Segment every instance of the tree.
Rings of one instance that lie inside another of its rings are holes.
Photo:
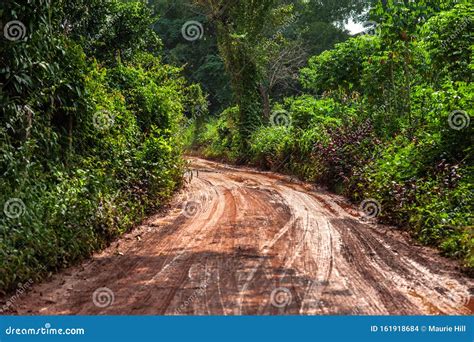
[[[252,0],[240,1],[208,0],[195,0],[208,11],[208,17],[216,23],[219,50],[230,78],[235,98],[240,110],[238,123],[241,149],[245,149],[247,140],[254,128],[259,126],[261,122],[260,112],[262,100],[260,96],[260,86],[263,77],[258,52],[259,41],[263,38],[267,23],[271,21],[272,11],[276,0],[264,0],[256,1]]]
[[[191,83],[199,83],[208,94],[211,112],[216,113],[220,112],[231,105],[232,97],[229,82],[222,59],[219,54],[216,35],[215,23],[209,20],[201,7],[191,0],[151,0],[150,5],[158,18],[153,27],[162,40],[164,45],[163,58],[165,62],[175,65],[182,66],[186,77]],[[190,21],[200,22],[203,29],[201,38],[194,41],[186,40],[182,33],[182,28]]]

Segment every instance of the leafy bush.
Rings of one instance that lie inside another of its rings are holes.
[[[323,99],[317,99],[311,96],[302,96],[300,97],[286,100],[286,104],[291,114],[291,124],[296,129],[307,129],[308,125],[312,127],[336,127],[340,125],[344,107],[332,99],[331,98]],[[349,115],[349,113],[344,113],[345,115]]]
[[[178,128],[189,103],[195,100],[205,101],[197,86],[188,87],[180,74],[180,69],[162,64],[160,58],[150,52],[159,46],[157,38],[148,26],[152,19],[149,10],[140,2],[126,3],[113,0],[85,3],[78,1],[52,3],[38,0],[25,5],[15,1],[3,4],[2,15],[11,20],[21,20],[27,29],[25,39],[13,42],[4,39],[0,41],[0,113],[0,173],[0,202],[3,210],[0,216],[0,293],[10,291],[20,282],[38,279],[52,271],[75,263],[106,245],[165,202],[180,184],[184,167],[178,135]],[[92,45],[87,45],[87,27],[95,26],[108,29],[95,37]],[[83,13],[89,6],[98,12]]]
[[[301,81],[306,90],[308,90],[315,94],[321,94],[328,91],[342,91],[346,93],[363,91],[360,75],[362,74],[363,67],[363,63],[371,53],[378,49],[380,42],[377,37],[367,36],[361,36],[336,45],[334,49],[326,51],[317,56],[313,57],[309,60],[308,67],[301,70]]]
[[[472,4],[456,4],[450,0],[440,2],[432,0],[401,5],[390,2],[384,7],[380,5],[369,14],[380,23],[375,37],[359,36],[338,44],[332,49],[310,59],[307,67],[301,70],[301,83],[309,94],[285,99],[274,107],[288,113],[291,124],[287,127],[258,127],[250,137],[246,159],[255,165],[293,174],[307,180],[320,182],[348,196],[358,205],[365,199],[376,199],[382,204],[380,221],[401,226],[412,232],[421,242],[439,247],[444,254],[466,260],[466,265],[474,267],[474,243],[472,215],[473,171],[473,130],[471,120],[473,115],[474,91],[472,80],[473,61]],[[233,132],[230,124],[221,118],[201,131],[202,136],[212,136],[214,156],[227,155],[229,145],[220,143]]]
[[[292,136],[289,128],[282,126],[278,126],[276,127],[263,127],[255,132],[251,138],[250,149],[250,158],[251,162],[261,167],[269,169],[275,169],[280,167],[285,161],[285,159],[288,154],[288,150],[292,141]]]
[[[240,154],[239,149],[240,143],[240,139],[236,131],[236,124],[239,111],[238,107],[232,107],[223,111],[218,118],[213,118],[198,128],[199,134],[198,132],[199,138],[197,140],[197,147],[201,150],[203,155],[210,158],[216,158],[234,162],[238,162]]]

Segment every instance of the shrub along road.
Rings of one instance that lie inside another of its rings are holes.
[[[456,262],[440,257],[435,250],[417,245],[403,231],[369,222],[342,198],[280,175],[239,168],[192,158],[193,177],[188,176],[188,186],[175,199],[167,213],[153,217],[104,251],[81,265],[65,270],[42,284],[36,284],[28,294],[14,301],[14,314],[187,314],[210,315],[299,314],[473,314],[473,304],[469,294],[474,282],[459,271]]]

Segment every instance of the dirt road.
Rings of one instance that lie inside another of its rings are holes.
[[[82,265],[65,270],[45,283],[34,285],[31,292],[15,301],[15,314],[156,314],[160,315],[193,314],[201,315],[334,314],[472,314],[473,304],[470,295],[474,282],[458,272],[455,262],[439,257],[434,250],[417,245],[399,230],[370,223],[342,198],[274,174],[236,168],[193,158],[193,177],[186,189],[178,196],[166,216],[156,216]]]

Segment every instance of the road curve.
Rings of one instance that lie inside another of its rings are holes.
[[[138,315],[331,315],[401,314],[406,315],[473,314],[473,301],[470,293],[474,287],[473,280],[461,274],[455,262],[438,256],[435,250],[417,245],[403,231],[369,222],[342,198],[281,175],[244,168],[235,168],[221,164],[192,158],[193,173],[188,174],[188,185],[175,199],[166,215],[157,215],[83,264],[63,271],[43,283],[34,285],[29,293],[14,300],[12,314],[73,315],[119,314]]]

